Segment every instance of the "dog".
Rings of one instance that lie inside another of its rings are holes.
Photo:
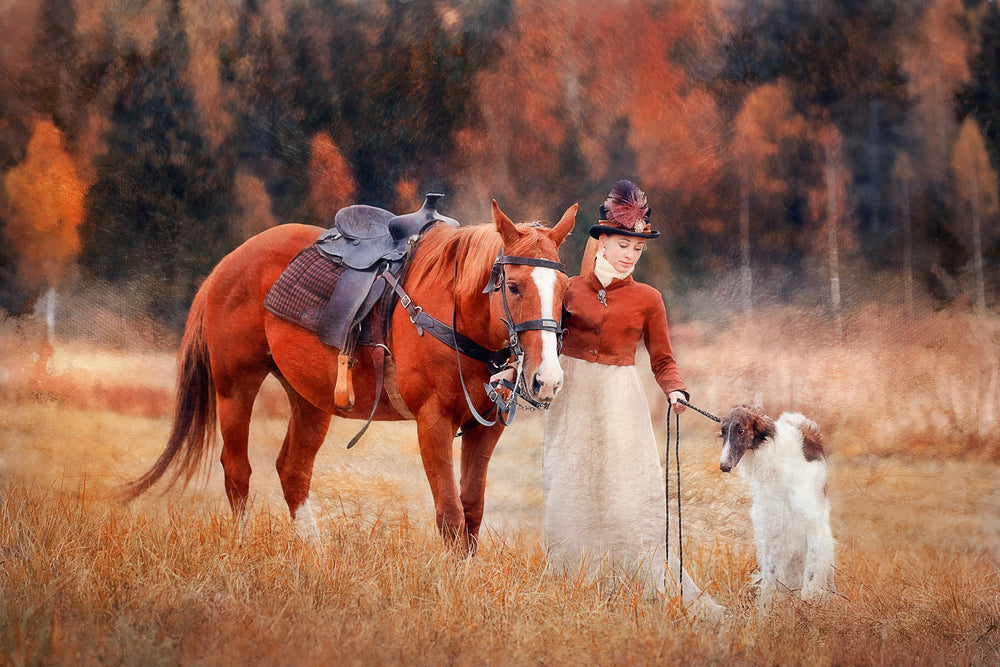
[[[826,491],[827,467],[819,429],[815,423],[798,413],[783,413],[776,422],[766,416],[762,408],[744,405],[733,409],[722,420],[721,436],[723,440],[720,469],[728,473],[739,465],[739,471],[749,484],[752,494],[751,516],[759,568],[759,602],[766,607],[776,590],[798,591],[804,601],[834,590],[834,539],[829,525],[830,505]]]

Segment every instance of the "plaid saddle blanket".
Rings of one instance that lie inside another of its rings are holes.
[[[314,245],[310,245],[295,257],[268,292],[264,304],[265,308],[276,315],[313,331],[318,331],[326,307],[340,278],[345,270],[344,265],[336,262],[322,252]]]

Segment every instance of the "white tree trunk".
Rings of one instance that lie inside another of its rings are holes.
[[[837,191],[837,167],[832,148],[827,147],[827,167],[826,174],[828,198],[827,208],[828,218],[828,251],[830,271],[831,300],[835,321],[837,339],[843,338],[843,322],[841,300],[839,265],[839,249],[838,245],[839,229]]]
[[[743,308],[745,312],[750,313],[753,307],[752,290],[752,273],[750,261],[750,226],[749,203],[749,184],[746,178],[742,180],[741,187],[739,217],[741,261],[741,277]]]

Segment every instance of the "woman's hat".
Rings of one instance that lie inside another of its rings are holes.
[[[645,238],[657,238],[661,232],[652,230],[649,222],[650,211],[645,194],[629,180],[619,180],[613,186],[606,200],[600,207],[600,221],[589,228],[589,235],[596,239],[602,234],[615,234]]]

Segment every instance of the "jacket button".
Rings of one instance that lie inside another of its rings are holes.
[[[595,328],[594,330],[594,334],[596,335],[600,335],[601,331],[601,329],[599,328]]]
[[[591,350],[590,352],[592,356],[596,356],[598,354],[598,350],[594,349],[595,350]]]

